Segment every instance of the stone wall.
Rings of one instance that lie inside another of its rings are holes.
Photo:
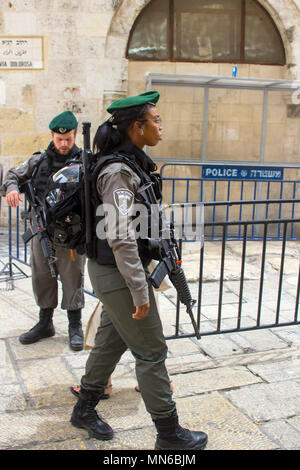
[[[218,89],[210,89],[209,101],[206,159],[226,161],[248,161],[259,162],[262,124],[263,100],[263,91]],[[204,89],[192,87],[156,86],[161,94],[159,109],[164,121],[164,138],[162,143],[155,148],[151,149],[151,155],[156,158],[201,160],[204,105]],[[268,102],[268,119],[265,158],[265,162],[299,162],[299,151],[300,121],[299,116],[292,114],[290,108],[292,104],[292,94],[288,92],[270,92]],[[183,67],[178,67],[179,64],[165,63],[163,68],[153,62],[129,62],[129,91],[131,95],[145,90],[145,74],[150,71],[170,73],[183,73]],[[231,76],[232,64],[184,64],[191,74],[201,74],[217,76]],[[259,78],[268,78],[281,79],[286,78],[286,67],[272,66],[259,66]],[[253,78],[257,77],[257,66],[241,65],[238,68],[238,77]]]

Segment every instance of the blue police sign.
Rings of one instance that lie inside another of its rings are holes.
[[[231,165],[227,166],[221,165],[211,165],[207,166],[202,166],[202,178],[205,179],[248,180],[266,180],[279,181],[283,179],[283,175],[284,171],[283,168],[277,167],[269,167],[237,166]]]

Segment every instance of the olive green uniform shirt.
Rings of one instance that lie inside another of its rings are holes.
[[[10,169],[7,173],[4,180],[3,184],[0,188],[0,196],[4,196],[8,193],[15,190],[19,192],[19,186],[29,179],[30,179],[32,175],[37,163],[41,157],[41,153],[37,153],[32,155],[29,159],[20,165],[19,167]]]

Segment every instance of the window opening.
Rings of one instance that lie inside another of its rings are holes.
[[[153,0],[139,15],[131,31],[127,51],[127,58],[134,60],[186,61],[201,62],[255,63],[273,65],[285,65],[285,53],[283,43],[277,27],[268,12],[255,0]]]

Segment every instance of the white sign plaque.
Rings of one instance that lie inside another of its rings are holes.
[[[29,69],[34,70],[43,69],[43,37],[31,36],[16,37],[14,36],[0,36],[0,70],[20,70]]]

